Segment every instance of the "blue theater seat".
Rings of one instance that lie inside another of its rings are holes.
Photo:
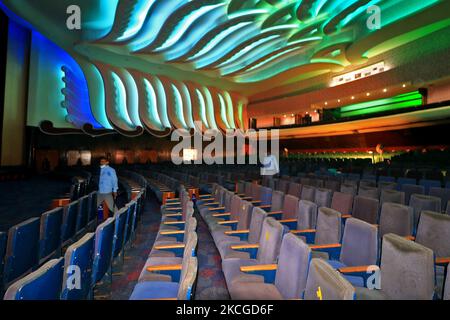
[[[40,224],[40,234],[39,257],[39,264],[44,263],[51,258],[56,257],[60,255],[61,247],[61,227],[63,218],[64,208],[60,207],[46,212],[41,215]]]
[[[422,179],[419,181],[419,185],[424,186],[425,190],[425,194],[429,194],[431,188],[438,188],[442,187],[441,181],[437,180]]]
[[[115,218],[108,218],[107,220],[97,227],[95,237],[94,262],[92,272],[92,286],[94,287],[102,279],[109,270],[111,279],[112,281],[112,274],[110,269],[112,260],[112,250],[114,234]]]
[[[4,232],[0,232],[0,292],[3,292],[3,280],[4,262],[4,258],[6,250],[7,242],[7,234]]]
[[[65,247],[70,244],[73,243],[76,232],[76,227],[78,212],[79,205],[79,201],[75,201],[68,204],[65,208],[62,225],[61,236],[62,247]]]
[[[88,224],[87,229],[90,231],[95,230],[95,229],[97,222],[98,213],[97,200],[97,192],[93,192],[89,194],[90,199],[89,200],[89,207]]]
[[[61,299],[66,300],[85,300],[89,298],[91,291],[91,285],[95,234],[93,233],[88,233],[78,241],[70,246],[66,251],[65,256],[64,274],[62,288]],[[78,284],[77,282],[77,275],[80,275]]]
[[[12,284],[5,293],[4,300],[59,300],[62,286],[63,271],[64,259],[62,258],[51,260],[32,273]]]
[[[417,184],[417,180],[413,178],[398,177],[397,184],[398,190],[402,190],[402,186],[405,184],[415,185]]]
[[[113,251],[112,256],[113,254],[113,259],[117,257],[118,257],[121,253],[123,258],[124,257],[123,252],[122,253],[124,247],[125,237],[125,233],[127,222],[128,213],[129,209],[125,207],[116,212],[115,217],[115,224],[113,244]]]
[[[76,224],[76,236],[77,238],[81,236],[82,234],[86,232],[87,227],[89,220],[89,196],[83,196],[83,197],[79,199],[79,207],[77,215]]]
[[[130,244],[134,234],[135,228],[137,224],[137,213],[138,207],[137,203],[134,201],[128,206],[127,207],[127,215],[125,231],[124,236],[124,244]]]
[[[33,270],[38,264],[39,239],[40,227],[40,218],[31,218],[9,229],[7,247],[5,256],[4,279],[4,288],[8,287],[11,282],[15,281]]]

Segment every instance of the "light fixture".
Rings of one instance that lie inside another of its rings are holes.
[[[296,114],[291,114],[291,117],[294,117],[295,115]]]
[[[325,102],[325,105],[328,105],[328,102]]]
[[[385,88],[384,87],[383,92],[387,92],[387,89]]]
[[[371,95],[368,91],[368,93],[366,93],[366,96],[370,96]]]
[[[285,118],[288,116],[285,114],[284,117]]]
[[[342,102],[340,101],[342,100],[338,99],[338,103]]]
[[[402,87],[405,88],[406,86],[406,84],[403,84]]]
[[[353,100],[356,98],[353,96],[350,98]]]

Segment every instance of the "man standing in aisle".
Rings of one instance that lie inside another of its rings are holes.
[[[97,199],[97,207],[104,202],[106,203],[110,211],[114,213],[117,209],[115,204],[115,200],[117,196],[118,184],[118,179],[115,170],[109,166],[109,160],[105,157],[100,157],[100,168],[99,189]]]

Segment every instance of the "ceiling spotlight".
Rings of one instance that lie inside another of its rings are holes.
[[[387,92],[387,91],[386,87],[384,90],[383,88],[383,92]]]
[[[295,115],[296,114],[291,114],[291,117],[294,117]]]
[[[370,93],[366,93],[366,96],[370,96]]]
[[[288,116],[285,114],[284,117],[285,118]]]
[[[353,100],[356,98],[353,96],[350,98]]]
[[[342,102],[340,101],[342,100],[338,99],[338,103]]]
[[[325,105],[328,105],[328,102],[325,102]]]
[[[403,84],[402,87],[405,88],[406,86],[406,84]]]

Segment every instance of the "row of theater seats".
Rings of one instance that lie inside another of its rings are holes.
[[[120,256],[124,257],[126,245],[131,245],[145,201],[145,184],[134,200],[115,213],[114,217],[108,219],[97,227],[97,201],[95,192],[76,201],[72,202],[64,208],[57,208],[45,213],[39,218],[33,218],[9,229],[8,238],[1,236],[7,241],[3,282],[7,290],[3,299],[28,300],[51,299],[67,299],[76,300],[93,298],[93,291],[97,283],[102,280],[107,272],[112,277],[112,264],[115,259]]]
[[[254,197],[232,192],[218,185],[213,186],[213,192],[210,197],[204,195],[197,203],[201,215],[207,223],[222,258],[223,269],[231,296],[236,299],[281,298],[315,298],[313,291],[322,288],[321,298],[354,298],[427,299],[441,297],[450,298],[449,278],[443,295],[444,274],[450,257],[450,217],[439,213],[422,211],[415,239],[407,231],[403,234],[393,234],[396,225],[405,230],[401,223],[386,223],[384,234],[380,233],[379,226],[350,216],[344,217],[339,211],[277,191],[251,183],[252,190],[263,189],[252,193]],[[367,286],[368,266],[373,266],[374,270],[381,270],[381,290],[369,291],[363,288]],[[397,209],[404,209],[403,205],[386,202],[384,212],[394,220],[403,215]],[[262,294],[260,289],[265,287],[265,283],[275,283],[267,291],[269,295]],[[292,234],[303,239],[302,243],[292,239]],[[305,259],[307,255],[324,261]],[[291,272],[301,268],[301,272]]]
[[[194,211],[193,204],[184,186],[180,186],[179,195],[179,199],[168,200],[166,204],[162,205],[161,210],[162,215],[160,227],[153,246],[140,275],[137,283],[130,297],[130,300],[170,299],[179,300],[191,300],[195,293],[195,285],[197,277],[198,264],[196,256],[198,237],[196,232],[197,222],[193,215]]]

